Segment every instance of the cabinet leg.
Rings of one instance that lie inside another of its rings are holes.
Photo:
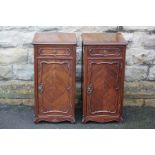
[[[39,123],[39,119],[35,118],[34,123],[37,124]]]
[[[71,119],[73,120],[69,121],[73,124],[75,124],[75,119]]]
[[[121,116],[119,122],[122,123],[123,123],[123,118]]]
[[[82,123],[85,124],[86,124],[86,121],[84,117],[82,119]]]

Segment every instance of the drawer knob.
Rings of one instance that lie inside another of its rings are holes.
[[[38,89],[39,93],[43,93],[43,84],[39,84]]]
[[[90,94],[93,92],[93,85],[91,84],[89,84],[87,88],[87,93]]]

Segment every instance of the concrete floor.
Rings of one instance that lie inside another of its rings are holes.
[[[137,129],[154,129],[155,127],[155,108],[151,107],[124,107],[124,114],[123,118],[124,118],[123,122],[119,123],[116,122],[112,123],[93,123],[91,122],[86,124],[82,124],[81,121],[81,110],[79,109],[76,110],[76,122],[75,124],[71,124],[67,122],[59,123],[51,123],[43,122],[37,125],[33,123],[33,107],[21,105],[19,106],[8,105],[4,105],[0,104],[0,129]]]

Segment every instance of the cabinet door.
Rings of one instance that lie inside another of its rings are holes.
[[[115,115],[119,114],[120,107],[119,103],[120,105],[119,99],[120,101],[121,90],[122,84],[121,86],[122,75],[121,77],[122,60],[107,60],[101,59],[103,60],[88,60],[88,70],[87,74],[88,78],[87,85],[87,115]]]
[[[42,59],[38,59],[38,91],[39,107],[38,111],[39,115],[49,114],[50,115],[66,115],[68,116],[73,114],[73,96],[74,88],[73,84],[74,82],[72,78],[73,74],[72,68],[73,64],[72,60],[62,60]]]

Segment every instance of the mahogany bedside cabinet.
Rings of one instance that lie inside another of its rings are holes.
[[[67,121],[71,122],[75,122],[75,92],[76,58],[76,38],[75,34],[69,33],[48,33],[36,33],[33,41],[34,47],[34,70],[35,92],[35,124],[41,121],[56,122]]]
[[[83,118],[82,122],[85,123],[89,121],[101,122],[118,121],[122,120],[122,112],[123,96],[124,82],[125,64],[126,42],[120,33],[82,33],[83,47],[83,103]]]

